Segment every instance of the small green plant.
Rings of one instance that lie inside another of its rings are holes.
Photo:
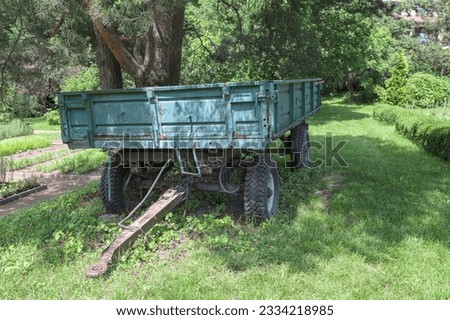
[[[22,158],[18,160],[12,161],[13,160],[8,161],[8,166],[9,170],[13,170],[12,171],[21,169],[32,165],[41,163],[60,158],[69,154],[69,150],[68,149],[65,149],[54,152],[49,152],[37,155],[37,156],[32,157],[28,157]]]
[[[6,180],[6,176],[9,169],[8,162],[4,157],[0,156],[0,183],[2,183]]]
[[[6,198],[10,196],[30,189],[35,187],[39,185],[36,180],[37,179],[33,178],[31,179],[27,179],[9,182],[8,183],[4,183],[0,188],[0,197],[2,198]]]
[[[107,155],[103,152],[96,149],[88,149],[82,151],[60,159],[50,164],[39,165],[37,168],[39,171],[48,172],[58,170],[62,173],[67,173],[74,172],[77,174],[82,174],[95,169],[106,163],[107,159]]]

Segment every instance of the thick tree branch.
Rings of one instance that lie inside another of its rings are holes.
[[[105,43],[113,54],[124,70],[125,70],[130,74],[135,74],[140,68],[139,64],[125,46],[121,40],[119,35],[111,28],[103,24],[95,14],[94,11],[94,6],[90,0],[85,0],[81,3],[83,7],[91,18],[93,22],[94,29],[102,38]]]
[[[65,21],[65,14],[62,14],[62,15],[58,23],[53,29],[51,32],[46,35],[46,38],[53,38],[58,35],[61,29],[61,28]]]
[[[128,51],[113,30],[112,30],[99,21],[93,18],[93,24],[95,29],[99,34],[107,45],[115,57],[119,62],[124,69],[131,74],[135,73],[139,66],[138,62],[134,58]]]

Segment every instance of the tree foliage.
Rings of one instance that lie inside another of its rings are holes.
[[[399,19],[385,19],[391,30],[396,30],[397,47],[407,50],[412,72],[426,72],[442,76],[450,74],[450,51],[448,46],[450,45],[450,0],[407,0],[398,3],[395,9],[397,14],[403,13],[403,18]],[[424,22],[417,22],[405,19],[406,13],[414,14],[422,19]],[[419,31],[427,35],[426,43],[421,43],[419,39]]]
[[[98,66],[101,88],[121,88],[129,73],[136,86],[177,84],[180,80],[185,83],[225,82],[230,81],[316,77],[324,78],[326,89],[356,92],[366,100],[375,99],[377,86],[383,85],[397,52],[405,49],[411,70],[446,75],[450,67],[450,50],[444,51],[441,44],[448,40],[449,17],[448,0],[432,0],[403,1],[402,7],[387,7],[382,0],[326,0],[322,1],[306,0],[129,0],[2,0],[0,9],[0,107],[14,116],[24,106],[43,111],[51,105],[56,91],[60,90],[63,82],[68,83],[74,79],[86,79],[86,72],[72,78],[75,70],[85,70],[94,64]],[[427,45],[420,45],[417,37],[411,37],[410,32],[414,26],[411,21],[390,17],[391,12],[421,7],[432,41]]]
[[[42,1],[32,0],[1,0],[0,7],[0,102],[3,109],[11,111],[16,116],[21,110],[14,101],[20,101],[42,110],[51,102],[54,94],[59,88],[60,80],[65,73],[70,63],[77,63],[90,60],[90,46],[86,42],[86,26],[82,17],[70,1],[58,0],[46,0]],[[73,32],[76,28],[79,32]],[[77,34],[85,34],[81,37]],[[36,103],[32,102],[35,97]]]
[[[388,49],[392,43],[392,38],[386,30],[372,19],[379,9],[372,1],[361,0],[352,2],[332,0],[318,2],[310,0],[288,0],[284,1],[266,0],[261,1],[247,0],[243,1],[229,0],[198,0],[187,6],[186,36],[184,50],[183,82],[203,82],[260,79],[279,79],[309,77],[321,77],[325,79],[327,88],[347,87],[352,91],[363,84],[367,87],[381,81],[385,70],[381,70],[380,66],[384,66]]]
[[[386,80],[386,91],[385,102],[395,105],[404,106],[407,100],[406,89],[407,80],[409,75],[409,66],[407,61],[405,52],[401,52],[397,57],[396,61],[394,65],[391,69],[391,77]]]

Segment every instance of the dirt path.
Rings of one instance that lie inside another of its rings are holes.
[[[8,215],[13,213],[18,210],[33,206],[41,202],[55,197],[70,191],[81,187],[92,181],[100,179],[100,175],[99,171],[96,171],[82,175],[63,174],[52,172],[54,173],[44,173],[40,172],[35,169],[36,166],[32,166],[9,173],[8,178],[13,180],[17,180],[35,177],[40,185],[47,184],[47,189],[27,196],[25,197],[0,206],[0,216]],[[67,145],[62,144],[61,140],[56,140],[51,147],[30,151],[23,152],[13,156],[13,159],[21,159],[21,158],[34,156],[48,152],[67,149]]]
[[[48,200],[72,190],[77,189],[85,185],[89,182],[94,180],[98,180],[100,176],[92,175],[84,175],[80,176],[76,175],[56,175],[52,174],[50,175],[46,175],[38,176],[39,184],[47,184],[47,189],[27,196],[4,205],[0,206],[0,216],[11,214],[18,210],[33,206],[43,201]],[[37,176],[36,174],[27,174],[30,176]],[[24,177],[23,173],[20,178]]]

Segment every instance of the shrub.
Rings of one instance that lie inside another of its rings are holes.
[[[395,125],[396,120],[399,112],[398,109],[390,105],[379,105],[374,109],[373,114],[374,118],[379,121],[383,123],[391,125]]]
[[[406,85],[405,90],[408,97],[408,103],[420,108],[433,107],[437,105],[443,106],[446,98],[450,105],[450,81],[444,78],[425,73],[416,73],[409,78]]]
[[[93,66],[86,69],[72,76],[67,77],[64,81],[62,87],[62,91],[87,91],[98,90],[100,87],[100,83],[99,72],[98,68]]]
[[[18,118],[22,119],[25,118],[30,117],[36,114],[36,111],[39,105],[36,97],[34,96],[27,95],[16,92],[14,88],[9,88],[0,100],[0,122],[9,122],[14,118]]]
[[[385,81],[386,88],[385,99],[384,101],[393,105],[404,105],[407,99],[405,88],[407,81],[409,70],[409,66],[404,51],[398,55],[395,65],[390,69],[391,77]]]
[[[414,142],[422,148],[434,155],[438,156],[447,161],[450,161],[450,122],[444,120],[407,110],[394,106],[382,105],[374,110],[373,117],[383,123],[395,125],[397,131]]]
[[[45,114],[44,115],[44,119],[51,125],[60,125],[60,116],[58,111],[57,110],[54,110],[50,111]]]

